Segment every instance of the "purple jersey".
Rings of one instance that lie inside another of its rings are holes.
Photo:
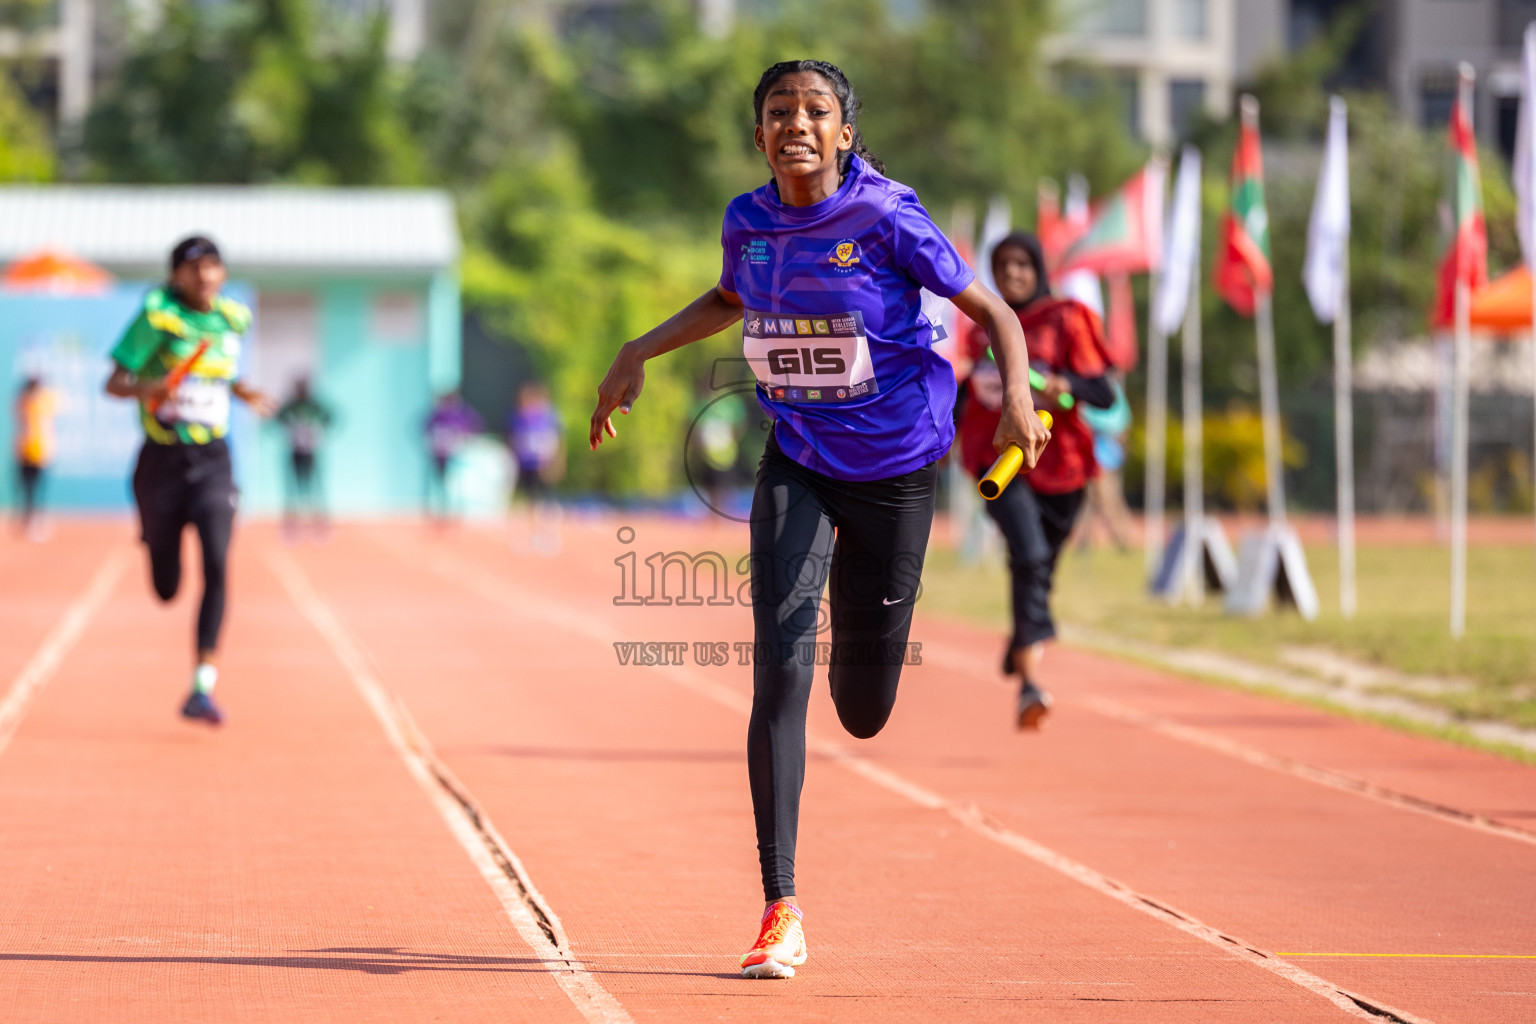
[[[882,176],[855,155],[838,193],[807,208],[784,205],[772,183],[732,201],[724,216],[721,287],[740,296],[744,309],[743,340],[746,357],[757,378],[759,403],[775,420],[775,437],[784,453],[805,467],[838,479],[868,481],[906,474],[942,457],[952,444],[956,385],[950,364],[931,350],[935,330],[921,310],[920,291],[923,287],[947,299],[969,286],[973,273],[907,187]]]
[[[484,429],[484,424],[477,412],[461,401],[441,401],[432,409],[425,423],[429,449],[434,458],[443,459],[451,458],[470,437]]]
[[[509,415],[507,423],[510,444],[521,473],[539,473],[558,456],[563,436],[563,427],[552,404],[546,400],[523,405]]]

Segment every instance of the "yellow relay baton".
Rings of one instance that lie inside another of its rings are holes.
[[[1023,451],[1016,445],[1010,443],[977,484],[980,496],[988,500],[996,499],[1012,481],[1023,464]],[[1040,410],[1036,413],[1049,431],[1053,425],[1053,419],[1049,411]]]

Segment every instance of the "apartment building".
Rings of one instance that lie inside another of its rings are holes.
[[[1048,51],[1070,77],[1072,65],[1080,63],[1106,69],[1115,76],[1125,100],[1128,127],[1150,142],[1171,143],[1181,135],[1201,109],[1219,117],[1231,111],[1234,94],[1268,61],[1305,46],[1357,0],[1063,0],[1065,31],[1048,43]],[[1511,153],[1519,88],[1519,50],[1525,25],[1536,18],[1536,0],[1377,0],[1338,77],[1336,85],[1386,90],[1404,116],[1431,130],[1446,124],[1454,97],[1459,63],[1470,62],[1478,73],[1476,125],[1480,138]]]
[[[1068,89],[1076,66],[1108,70],[1123,97],[1128,129],[1147,141],[1170,145],[1185,133],[1202,111],[1223,118],[1232,110],[1234,93],[1265,59],[1284,51],[1286,44],[1286,0],[1063,0],[1063,33],[1047,42],[1047,55],[1060,66]]]

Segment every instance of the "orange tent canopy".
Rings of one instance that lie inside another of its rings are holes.
[[[1532,324],[1532,278],[1528,267],[1523,264],[1473,292],[1469,319],[1472,327],[1495,332],[1522,332],[1530,329]]]
[[[8,291],[59,294],[94,294],[102,292],[112,285],[113,277],[104,270],[82,259],[61,251],[45,250],[17,260],[8,267],[0,278],[0,287]]]

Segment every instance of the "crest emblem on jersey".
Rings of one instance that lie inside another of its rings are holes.
[[[852,239],[845,239],[836,244],[829,259],[838,269],[846,271],[851,270],[861,261],[862,252],[858,243]]]

